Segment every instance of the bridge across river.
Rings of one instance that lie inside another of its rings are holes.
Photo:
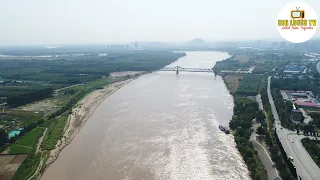
[[[213,70],[212,69],[196,68],[185,68],[178,66],[174,67],[166,67],[159,70],[160,71],[176,71],[177,75],[179,72],[179,71],[188,72],[213,72]]]

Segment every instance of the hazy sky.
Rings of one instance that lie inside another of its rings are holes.
[[[172,0],[62,0],[0,0],[0,45],[13,44],[50,44],[85,43],[104,43],[127,42],[135,40],[146,41],[187,41],[198,37],[208,41],[223,40],[242,40],[280,38],[276,28],[276,19],[281,7],[292,0]],[[303,2],[305,2],[312,6],[320,15],[320,0],[308,0]],[[318,29],[316,36],[320,37],[320,32]]]

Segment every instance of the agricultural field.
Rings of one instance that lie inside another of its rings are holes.
[[[31,153],[35,151],[38,141],[38,140],[42,135],[44,130],[45,129],[41,127],[37,127],[24,135],[18,138],[15,143],[12,144],[8,147],[9,151],[10,154],[19,153]]]
[[[224,77],[225,82],[227,87],[231,92],[235,92],[237,89],[239,85],[239,82],[242,80],[243,76],[237,75],[228,75]]]
[[[236,91],[236,94],[240,95],[251,96],[257,95],[260,85],[261,81],[263,76],[259,75],[252,74],[248,74],[244,76],[239,85],[239,86]]]
[[[21,154],[19,155],[0,155],[0,179],[3,180],[11,180],[18,168],[21,164],[28,156],[27,154]]]

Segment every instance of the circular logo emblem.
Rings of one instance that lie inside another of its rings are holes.
[[[283,7],[278,15],[277,22],[277,27],[278,31],[283,38],[290,42],[295,43],[301,43],[307,41],[312,38],[312,37],[316,32],[318,26],[317,15],[313,8],[307,4],[302,2],[292,2]]]

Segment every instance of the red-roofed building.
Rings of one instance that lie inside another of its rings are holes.
[[[310,102],[296,102],[297,105],[303,108],[314,108],[318,105],[316,103]]]

